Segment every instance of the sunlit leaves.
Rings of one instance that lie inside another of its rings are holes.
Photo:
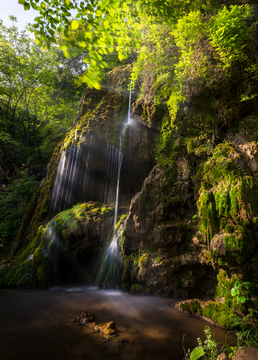
[[[140,47],[139,42],[139,33],[134,33],[135,19],[131,16],[136,11],[137,3],[134,4],[131,0],[127,1],[117,0],[92,0],[85,2],[80,1],[58,0],[53,1],[47,0],[42,1],[38,0],[29,0],[31,5],[40,12],[39,16],[34,20],[38,23],[34,25],[36,38],[38,42],[45,42],[49,48],[51,43],[56,42],[56,38],[61,36],[62,42],[65,45],[62,48],[66,57],[73,52],[76,47],[79,50],[83,48],[88,51],[87,59],[88,63],[87,75],[85,73],[85,78],[90,86],[96,85],[102,78],[106,64],[103,60],[103,55],[114,50],[115,43],[119,59],[125,58],[130,47]],[[70,18],[71,10],[76,10],[75,18]]]
[[[247,43],[251,36],[251,29],[248,25],[247,20],[251,14],[251,8],[247,5],[243,5],[239,6],[235,5],[228,9],[225,7],[219,11],[217,15],[212,18],[209,23],[208,34],[211,45],[214,47],[222,62],[224,67],[227,68],[235,61],[242,61],[246,59],[246,55],[244,53],[244,48],[246,47]]]
[[[196,40],[198,36],[202,38],[203,34],[204,24],[202,20],[200,11],[193,11],[179,19],[173,31],[172,30],[172,35],[175,37],[176,45],[183,50],[189,50],[189,49]]]
[[[79,26],[79,22],[77,20],[73,20],[71,24],[71,28],[74,30],[76,30]]]

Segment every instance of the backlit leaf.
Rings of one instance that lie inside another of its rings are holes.
[[[73,20],[71,24],[72,29],[75,30],[79,27],[79,22],[77,20]]]

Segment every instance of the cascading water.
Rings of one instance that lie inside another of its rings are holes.
[[[125,165],[125,172],[128,176],[128,160],[123,165],[123,154],[125,150],[130,152],[130,147],[128,143],[131,97],[131,91],[130,89],[128,116],[120,132],[119,147],[108,144],[106,150],[102,145],[93,135],[87,141],[80,138],[79,139],[75,132],[72,144],[64,144],[59,160],[56,177],[51,196],[51,202],[48,216],[51,220],[55,215],[64,210],[69,209],[76,204],[89,201],[96,201],[108,204],[115,203],[114,211],[113,234],[109,246],[102,259],[102,264],[96,281],[98,285],[108,287],[119,287],[119,256],[118,235],[116,229],[119,207],[119,199],[120,185],[126,187],[129,177],[124,174],[121,178],[122,169]],[[123,193],[127,193],[123,187]]]
[[[94,186],[94,174],[90,172],[88,168],[85,164],[90,164],[92,155],[91,146],[91,140],[88,147],[82,146],[77,146],[77,144],[72,144],[68,149],[64,149],[61,153],[58,166],[57,173],[53,189],[50,209],[49,214],[49,218],[51,218],[62,210],[71,208],[75,204],[79,202],[87,201],[92,193],[95,192],[93,188]]]
[[[129,125],[130,116],[131,96],[131,90],[130,88],[129,97],[129,103],[127,121],[122,131],[120,136],[119,149],[120,150],[116,149],[117,157],[116,155],[117,162],[116,160],[117,177],[116,186],[115,207],[113,229],[113,235],[109,245],[103,256],[101,263],[100,269],[96,281],[96,285],[106,288],[116,288],[120,287],[120,268],[119,245],[119,239],[121,235],[117,233],[117,217],[118,213],[119,197],[120,177],[123,158],[123,141],[125,132]],[[107,165],[112,173],[113,169],[111,168],[112,162],[110,158]],[[112,146],[110,150],[114,150]]]

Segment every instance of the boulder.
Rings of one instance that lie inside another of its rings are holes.
[[[233,356],[232,360],[258,360],[258,349],[251,346],[246,347],[248,348],[242,348],[237,350]]]

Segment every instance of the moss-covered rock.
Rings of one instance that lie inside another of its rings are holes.
[[[226,304],[241,312],[247,313],[249,308],[252,304],[251,298],[256,295],[257,291],[256,286],[249,285],[256,281],[254,277],[253,268],[254,255],[257,251],[256,238],[256,225],[258,214],[258,184],[254,177],[249,176],[243,169],[245,161],[243,154],[236,150],[232,144],[224,143],[218,145],[213,151],[213,155],[203,165],[196,177],[195,181],[200,183],[199,197],[197,202],[199,219],[199,229],[202,235],[202,241],[206,246],[206,257],[212,264],[214,268],[218,273],[217,299],[223,298]],[[242,301],[236,300],[232,295],[231,289],[234,288],[237,281],[248,284],[248,291]]]
[[[152,171],[149,176],[144,182],[142,189],[132,200],[128,216],[125,222],[123,234],[124,239],[122,247],[124,258],[124,267],[122,277],[122,287],[129,290],[133,287],[134,291],[142,286],[150,289],[152,293],[174,296],[187,296],[199,293],[212,295],[217,281],[211,264],[202,264],[198,254],[198,248],[192,240],[196,226],[196,221],[192,214],[195,209],[191,211],[189,202],[190,180],[189,162],[182,157],[164,171],[157,165]]]
[[[49,222],[45,228],[41,225],[38,229],[37,235],[29,244],[19,251],[15,258],[11,262],[7,259],[0,269],[1,286],[29,288],[48,288],[56,281],[65,280],[65,279],[86,281],[94,283],[98,267],[98,257],[100,250],[105,243],[110,228],[113,220],[113,207],[107,207],[100,203],[88,202],[90,203],[76,205],[73,208],[60,213]]]
[[[205,319],[209,319],[218,324],[224,328],[230,330],[234,329],[235,330],[239,328],[241,321],[235,312],[225,304],[213,301],[201,301],[197,299],[193,299],[189,300],[183,301],[177,303],[171,304],[179,310],[191,314],[196,314],[201,316],[205,318]]]

